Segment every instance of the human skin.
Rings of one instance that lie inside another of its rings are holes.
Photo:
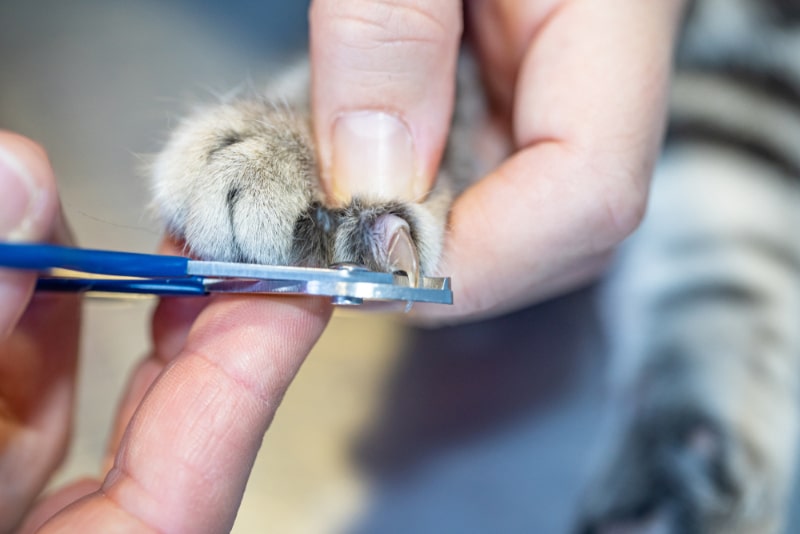
[[[446,139],[454,95],[454,73],[463,26],[478,59],[494,115],[492,127],[512,148],[510,156],[456,200],[452,210],[444,257],[437,271],[453,278],[454,307],[415,306],[418,320],[454,322],[484,318],[515,309],[581,285],[601,273],[613,248],[638,226],[645,209],[651,174],[662,136],[673,47],[684,1],[644,2],[637,0],[541,0],[533,3],[510,0],[476,0],[463,3],[455,0],[314,0],[310,11],[313,119],[326,190],[334,201],[369,192],[415,200],[431,188]]]
[[[0,531],[9,531],[23,520],[22,533],[41,527],[43,532],[69,531],[104,532],[116,531],[220,532],[230,530],[260,443],[288,386],[330,318],[331,307],[322,298],[233,297],[201,299],[163,299],[153,316],[153,351],[135,368],[121,403],[108,448],[106,467],[101,478],[79,480],[33,503],[65,454],[71,424],[78,348],[79,298],[32,294],[34,274],[0,270]],[[60,213],[54,175],[43,150],[33,142],[8,132],[0,132],[0,191],[7,206],[30,206],[0,220],[2,239],[70,243]],[[175,245],[165,241],[161,253],[177,253]]]

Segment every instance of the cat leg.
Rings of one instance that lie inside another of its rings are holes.
[[[673,148],[663,162],[655,182],[650,212],[640,231],[626,247],[607,286],[608,328],[613,360],[613,429],[596,477],[589,486],[576,531],[582,533],[651,533],[772,534],[781,532],[794,469],[798,424],[797,394],[800,302],[800,262],[795,235],[800,194],[778,169],[730,149],[700,145]]]

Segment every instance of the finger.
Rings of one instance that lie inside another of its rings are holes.
[[[514,98],[515,83],[523,57],[539,29],[546,25],[549,18],[558,11],[565,2],[561,0],[549,0],[533,2],[520,2],[516,0],[493,0],[489,1],[467,2],[465,16],[468,20],[470,51],[477,56],[484,75],[482,80],[494,110],[505,118],[509,118]]]
[[[39,241],[47,238],[51,233],[56,217],[58,203],[54,175],[43,149],[30,140],[10,132],[0,131],[0,195],[3,205],[0,215],[0,241]],[[24,309],[32,290],[35,274],[0,270],[0,338],[5,337],[13,327]]]
[[[315,0],[311,5],[310,16],[313,119],[324,184],[333,201],[345,200],[354,195],[361,195],[418,200],[430,189],[442,154],[452,111],[455,83],[455,68],[462,26],[461,2],[457,0],[426,2],[419,0]]]
[[[39,528],[56,513],[82,498],[96,492],[100,487],[102,483],[98,480],[88,478],[79,480],[55,491],[41,499],[25,518],[17,533],[24,534],[38,532]]]
[[[14,331],[0,346],[0,531],[5,531],[18,522],[63,459],[71,426],[80,319],[78,298],[74,296],[35,296]]]
[[[153,350],[135,368],[120,402],[110,436],[102,469],[104,473],[109,471],[112,467],[122,439],[132,417],[153,383],[168,365],[182,350],[189,332],[196,319],[209,303],[209,299],[201,298],[163,298],[153,314],[152,324]]]
[[[44,531],[78,527],[82,531],[106,531],[113,525],[117,528],[148,528],[155,531],[202,532],[229,531],[251,467],[263,436],[287,387],[326,324],[331,312],[330,305],[320,298],[215,298],[203,311],[191,331],[182,351],[153,384],[133,417],[121,443],[114,467],[106,479],[101,490],[63,511],[45,525]]]
[[[554,288],[565,289],[596,274],[599,259],[635,228],[643,215],[652,168],[662,134],[673,43],[680,16],[680,2],[639,2],[635,0],[611,0],[601,3],[586,0],[560,3],[538,26],[520,34],[532,36],[515,77],[513,135],[518,151],[501,166],[458,199],[454,205],[442,272],[452,275],[456,304],[452,309],[421,307],[417,312],[431,316],[482,317],[514,309],[550,295]]]
[[[79,320],[78,299],[74,297],[37,295],[29,302],[34,280],[34,275],[0,270],[0,531],[7,531],[17,524],[62,458],[65,451],[71,419]],[[35,143],[12,133],[0,132],[0,194],[7,209],[0,216],[3,240],[65,240],[66,232],[59,214],[55,180],[45,154]]]
[[[189,332],[197,317],[208,304],[210,299],[202,298],[162,298],[153,314],[151,325],[153,348],[150,354],[138,364],[132,375],[120,402],[110,436],[103,465],[103,473],[111,469],[121,440],[132,416],[152,384],[163,370],[165,366],[175,358],[183,348]],[[182,248],[174,239],[167,237],[160,245],[158,254],[181,255]]]

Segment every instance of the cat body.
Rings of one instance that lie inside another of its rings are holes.
[[[698,0],[690,6],[679,49],[668,140],[655,177],[649,211],[639,231],[623,247],[604,285],[602,305],[611,347],[611,414],[607,446],[577,516],[576,531],[583,533],[644,532],[735,534],[781,532],[796,458],[800,332],[800,142],[800,6],[795,0]],[[451,135],[436,188],[418,204],[389,198],[355,198],[342,205],[329,205],[320,182],[308,110],[308,68],[301,62],[261,94],[240,97],[200,110],[181,123],[152,167],[155,204],[169,231],[185,240],[187,252],[205,259],[324,267],[339,262],[359,263],[375,270],[402,271],[413,269],[394,257],[395,244],[406,234],[419,254],[419,272],[432,273],[441,255],[450,204],[488,165],[474,158],[473,126],[486,116],[473,67],[465,61]]]
[[[782,532],[794,474],[797,451],[800,338],[800,168],[800,3],[744,0],[698,0],[691,4],[678,50],[667,142],[654,179],[648,214],[639,230],[622,249],[604,287],[603,315],[611,347],[612,422],[599,473],[588,490],[579,533],[632,532],[767,534]]]

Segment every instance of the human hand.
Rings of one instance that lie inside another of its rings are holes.
[[[247,297],[162,300],[153,317],[153,352],[135,369],[121,403],[109,445],[105,478],[80,480],[33,503],[65,454],[70,428],[78,347],[79,301],[75,296],[32,294],[34,278],[30,273],[0,271],[0,531],[5,532],[22,523],[21,532],[30,532],[43,525],[42,531],[98,532],[131,531],[220,532],[230,530],[255,456],[284,392],[329,319],[331,306],[320,299]],[[44,152],[29,140],[0,131],[0,235],[2,239],[69,242],[60,218],[54,177]],[[34,198],[25,216],[23,198],[29,190]],[[161,252],[170,253],[177,250],[166,243]]]
[[[312,102],[315,131],[327,189],[340,196],[374,192],[411,200],[419,198],[431,187],[445,142],[453,103],[455,68],[463,21],[468,20],[469,38],[479,60],[494,115],[492,124],[511,144],[514,153],[455,201],[439,273],[453,277],[454,307],[418,306],[414,310],[424,318],[451,321],[485,317],[518,308],[582,284],[600,273],[612,249],[638,226],[645,209],[650,176],[662,136],[673,45],[684,2],[641,2],[637,0],[549,0],[538,2],[479,0],[462,3],[456,0],[422,1],[314,0],[311,9]]]

